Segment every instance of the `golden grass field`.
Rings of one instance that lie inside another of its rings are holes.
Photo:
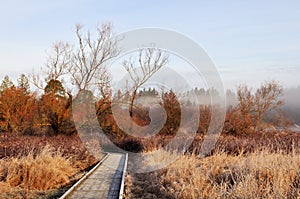
[[[90,155],[82,145],[76,136],[61,136],[48,137],[26,136],[21,136],[19,137],[6,135],[6,137],[0,137],[1,151],[5,151],[5,156],[1,157],[0,162],[0,198],[57,198],[81,177],[82,177],[87,170],[98,161]]]
[[[126,198],[171,198],[175,199],[224,198],[300,198],[300,156],[298,152],[294,151],[288,154],[282,151],[271,152],[267,149],[253,152],[248,154],[230,155],[221,151],[217,152],[212,156],[204,158],[200,158],[195,155],[182,155],[175,162],[164,169],[146,174],[130,174],[127,176],[126,189]],[[163,159],[163,156],[175,155],[166,153],[157,159]],[[154,159],[149,161],[158,161]]]
[[[1,198],[14,198],[33,197],[34,192],[30,192],[29,190],[42,191],[47,191],[53,189],[57,189],[61,187],[61,185],[65,185],[70,182],[70,177],[75,174],[77,170],[72,165],[72,160],[63,157],[61,153],[52,151],[50,147],[46,146],[41,152],[34,156],[33,153],[29,153],[28,155],[20,157],[13,157],[5,159],[0,159],[0,175],[2,178],[0,189],[0,194]],[[28,192],[24,191],[28,189]]]
[[[193,150],[179,156],[177,160],[165,168],[153,172],[140,174],[128,173],[125,185],[125,198],[170,198],[174,199],[185,198],[189,199],[208,198],[300,198],[300,158],[298,133],[279,133],[266,135],[253,135],[246,137],[221,136],[212,154],[202,159],[196,155],[197,150]],[[11,137],[4,138],[10,146],[5,148],[8,155],[0,158],[0,198],[58,198],[73,183],[83,175],[87,168],[96,162],[79,143],[78,137],[74,136],[40,137]],[[163,152],[157,157],[147,156],[143,164],[163,163],[167,157],[178,157],[176,152]],[[150,153],[151,143],[143,153]],[[194,140],[200,143],[202,139],[198,138]],[[30,145],[36,147],[29,150]]]

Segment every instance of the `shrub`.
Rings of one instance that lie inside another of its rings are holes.
[[[22,89],[13,86],[6,89],[1,93],[0,98],[0,128],[2,131],[15,132],[21,134],[32,131],[37,118],[37,105],[35,95],[29,94]]]
[[[269,112],[275,110],[283,104],[283,102],[280,98],[283,92],[282,87],[277,83],[273,81],[262,84],[255,92],[246,86],[239,86],[237,91],[238,101],[238,106],[229,108],[227,113],[224,132],[228,133],[237,134],[247,134],[256,131],[260,130],[264,130],[265,122],[262,118]]]
[[[72,114],[69,99],[63,96],[56,95],[55,93],[48,93],[43,95],[39,101],[40,115],[40,123],[44,124],[45,125],[50,125],[48,126],[52,129],[48,129],[48,134],[67,134],[69,135],[75,132],[74,125],[72,118]]]

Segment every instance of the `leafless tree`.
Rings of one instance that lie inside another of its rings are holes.
[[[72,49],[68,43],[58,42],[53,45],[53,54],[49,55],[48,60],[47,64],[46,62],[46,67],[47,81],[53,80],[57,80],[61,77],[67,74],[68,72],[67,68],[70,67],[71,63],[71,59]]]
[[[92,38],[90,30],[85,34],[82,33],[82,25],[76,25],[76,34],[78,41],[78,48],[73,51],[71,63],[68,68],[68,72],[73,82],[79,90],[86,90],[90,86],[97,83],[100,77],[107,79],[106,75],[108,74],[105,64],[107,61],[118,55],[117,40],[113,38],[112,27],[111,23],[107,23],[97,27],[96,39]],[[102,85],[106,81],[102,80]]]
[[[110,73],[109,72],[106,67],[103,67],[101,70],[100,74],[97,76],[96,81],[98,85],[98,88],[100,92],[101,97],[104,98],[110,97],[112,93],[111,86],[112,77]]]
[[[36,75],[32,75],[31,81],[37,88],[44,89],[46,84],[52,80],[63,82],[66,80],[70,80],[76,86],[78,90],[88,90],[90,86],[94,86],[98,85],[102,96],[110,94],[110,85],[111,77],[105,64],[110,59],[118,55],[117,39],[115,39],[112,29],[112,23],[105,23],[96,27],[95,34],[90,31],[84,32],[82,25],[76,25],[76,35],[78,43],[71,46],[70,44],[63,42],[56,42],[53,46],[53,51],[48,57],[45,69],[41,69],[41,74]]]
[[[124,60],[122,64],[125,69],[128,73],[133,83],[131,90],[129,109],[130,116],[132,117],[133,115],[133,109],[134,101],[136,97],[138,89],[152,76],[160,69],[168,63],[169,59],[168,55],[164,54],[161,50],[154,48],[144,48],[139,51],[138,60],[138,64],[131,56],[128,60]]]
[[[66,42],[57,42],[53,44],[52,48],[52,52],[48,55],[47,62],[45,65],[45,68],[41,68],[41,72],[38,74],[34,74],[31,76],[31,80],[34,85],[38,88],[43,90],[45,88],[45,84],[46,84],[52,80],[57,81],[63,82],[64,81],[63,77],[68,73],[68,68],[71,63],[71,59],[72,49],[70,45]]]

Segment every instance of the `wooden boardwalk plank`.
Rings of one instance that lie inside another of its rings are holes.
[[[71,191],[68,195],[62,198],[73,199],[102,199],[106,198],[113,199],[119,199],[120,195],[120,190],[122,187],[121,185],[123,177],[123,171],[127,164],[126,160],[127,160],[126,154],[118,153],[110,153],[106,160],[102,162],[102,164],[93,171],[90,175]]]

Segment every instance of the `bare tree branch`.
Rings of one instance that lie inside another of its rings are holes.
[[[53,51],[54,51],[52,55],[49,55],[47,65],[46,63],[47,70],[44,72],[47,74],[46,81],[50,81],[51,79],[56,80],[57,80],[68,73],[67,69],[71,63],[71,55],[72,49],[68,43],[58,42],[53,45]]]
[[[89,31],[85,34],[82,33],[82,26],[77,24],[76,29],[76,34],[79,44],[79,48],[74,51],[72,59],[72,65],[69,66],[68,71],[74,84],[76,85],[79,90],[86,90],[90,86],[97,83],[99,81],[99,77],[107,78],[102,75],[107,74],[106,70],[105,62],[118,55],[117,42],[113,37],[112,29],[112,25],[109,23],[97,27],[97,32],[95,41],[93,40],[90,32]],[[102,85],[105,81],[100,80]]]
[[[141,49],[139,52],[138,64],[136,65],[135,61],[130,56],[129,60],[125,60],[122,64],[125,69],[128,73],[132,81],[133,81],[132,92],[129,109],[130,115],[132,118],[134,101],[135,100],[139,87],[141,86],[151,77],[161,68],[167,64],[169,59],[168,55],[163,54],[161,50],[153,48],[144,48],[146,49]]]
[[[65,79],[70,80],[76,86],[78,90],[86,90],[93,86],[98,86],[102,96],[105,94],[109,94],[111,77],[106,67],[105,63],[112,58],[118,55],[117,41],[114,37],[112,30],[112,23],[106,23],[102,25],[98,25],[93,37],[91,31],[84,32],[83,26],[78,24],[75,32],[78,43],[72,47],[68,43],[60,42],[55,42],[52,48],[53,50],[49,56],[46,65],[46,69],[41,69],[40,74],[33,74],[31,78],[32,82],[37,88],[44,89],[47,83],[51,80],[58,80],[63,83]]]

